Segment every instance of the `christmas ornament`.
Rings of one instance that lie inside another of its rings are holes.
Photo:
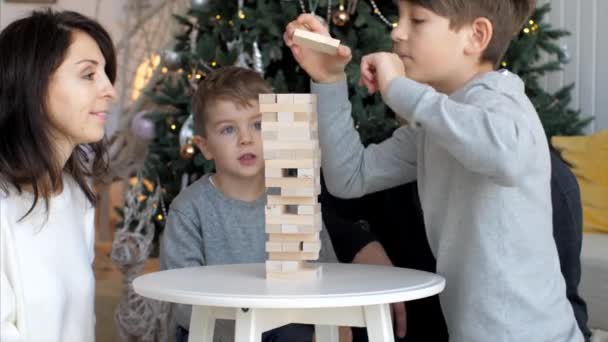
[[[193,158],[196,153],[196,149],[190,139],[189,142],[185,144],[180,147],[180,157],[185,160],[189,160]]]
[[[559,55],[559,61],[563,64],[568,64],[570,63],[572,59],[568,46],[565,44],[564,44],[560,46],[560,50],[561,52]]]
[[[253,48],[252,46],[253,52],[252,61],[253,65],[253,69],[262,75],[265,73],[263,65],[262,54],[260,50],[257,40],[253,42]]]
[[[161,54],[162,62],[164,66],[173,71],[177,70],[181,67],[182,59],[180,53],[177,52],[172,50],[164,50]]]
[[[155,137],[155,123],[146,117],[144,116],[149,112],[145,111],[141,111],[136,114],[133,118],[131,124],[131,131],[138,137],[143,139],[150,140]]]
[[[196,10],[203,11],[208,10],[210,6],[211,0],[191,0],[191,8]]]
[[[332,17],[332,21],[334,25],[341,27],[345,25],[350,20],[350,16],[348,12],[345,9],[343,4],[340,4],[337,10],[333,13]]]
[[[180,130],[179,136],[179,140],[180,146],[182,146],[186,144],[191,140],[194,135],[194,123],[193,114],[191,113],[183,124]]]

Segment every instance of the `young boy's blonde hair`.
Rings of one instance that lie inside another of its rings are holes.
[[[492,23],[493,29],[493,36],[488,46],[481,57],[482,62],[490,62],[496,67],[500,64],[501,60],[506,52],[510,43],[513,38],[519,31],[532,14],[535,8],[535,0],[401,0],[413,4],[418,5],[428,9],[441,16],[448,18],[450,21],[450,28],[456,30],[480,17],[485,17]]]
[[[259,94],[272,92],[272,88],[268,82],[264,80],[260,74],[252,70],[240,67],[231,66],[218,69],[209,74],[204,80],[200,82],[198,88],[193,97],[192,102],[192,108],[194,115],[196,133],[205,136],[205,124],[208,114],[214,107],[217,101],[230,101],[236,104],[237,107],[246,107],[250,105],[252,101],[257,101]]]

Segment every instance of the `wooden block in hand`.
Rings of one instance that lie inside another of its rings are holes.
[[[312,49],[316,51],[322,52],[327,54],[336,55],[339,44],[340,46],[340,41],[329,37],[312,32],[306,30],[296,29],[293,36],[293,41],[298,45]]]

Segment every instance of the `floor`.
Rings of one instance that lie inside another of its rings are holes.
[[[111,250],[111,242],[98,242],[96,245],[96,257],[94,266],[96,281],[96,342],[114,342],[119,341],[114,322],[114,313],[119,302],[122,290],[122,276],[118,269],[112,262],[109,255]],[[144,272],[149,272],[158,270],[158,259],[151,259],[145,266]]]

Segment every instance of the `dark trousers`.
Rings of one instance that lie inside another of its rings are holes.
[[[314,334],[314,326],[302,324],[289,324],[263,333],[262,338],[262,342],[311,342]],[[178,325],[176,332],[176,342],[188,342],[189,331]]]

